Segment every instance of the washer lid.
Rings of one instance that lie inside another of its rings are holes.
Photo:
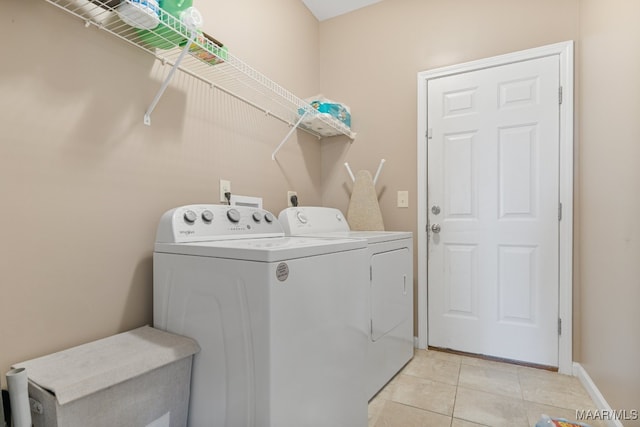
[[[304,237],[275,237],[269,238],[216,241],[181,243],[155,243],[155,253],[163,253],[210,257],[267,262],[274,262],[346,251],[357,249],[365,249],[367,245],[366,239],[347,239]]]

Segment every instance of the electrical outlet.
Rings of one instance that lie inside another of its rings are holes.
[[[397,194],[397,207],[403,208],[407,208],[409,206],[409,202],[408,200],[409,196],[408,191],[398,191]]]
[[[228,200],[224,197],[226,192],[231,192],[231,182],[228,180],[219,179],[220,197],[220,202],[225,202]]]
[[[287,194],[287,205],[288,207],[292,207],[293,205],[291,201],[291,197],[294,196],[298,197],[297,196],[297,192],[295,191],[288,191]]]

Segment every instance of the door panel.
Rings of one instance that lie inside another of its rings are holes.
[[[428,248],[428,345],[552,366],[558,366],[558,214],[559,192],[559,60],[556,55],[536,59],[433,79],[428,81],[428,124],[431,136],[428,142],[428,224],[440,226],[440,232],[430,232]]]
[[[407,248],[373,254],[371,258],[371,332],[373,342],[378,340],[407,320],[411,315],[412,298],[410,294],[413,283],[409,283],[412,258]]]
[[[449,217],[466,218],[470,219],[477,216],[477,210],[474,202],[477,200],[477,187],[475,184],[474,161],[473,151],[474,145],[474,133],[465,133],[453,135],[445,135],[444,152],[444,180],[445,192],[451,196],[446,198],[447,204],[445,211]]]
[[[524,324],[535,325],[535,315],[536,311],[535,290],[537,283],[535,275],[537,260],[537,247],[500,246],[498,260],[498,296],[499,300],[498,315],[499,322],[514,322]]]
[[[447,302],[448,316],[461,316],[471,318],[477,318],[478,315],[477,310],[477,245],[456,245],[450,244],[445,246],[445,265],[449,267],[445,273],[445,280],[448,285]]]
[[[536,198],[536,185],[538,181],[536,160],[537,144],[536,125],[525,125],[499,130],[498,138],[498,162],[499,176],[498,187],[501,219],[516,218],[535,218]]]

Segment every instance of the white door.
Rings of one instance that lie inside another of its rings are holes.
[[[558,56],[549,56],[428,80],[428,180],[427,187],[429,240],[428,245],[428,343],[432,346],[558,367],[559,213],[559,61]]]

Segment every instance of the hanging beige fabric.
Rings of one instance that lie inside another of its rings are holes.
[[[347,213],[347,220],[351,230],[364,231],[384,231],[384,226],[383,221],[372,177],[370,173],[366,170],[362,170],[357,172]]]

